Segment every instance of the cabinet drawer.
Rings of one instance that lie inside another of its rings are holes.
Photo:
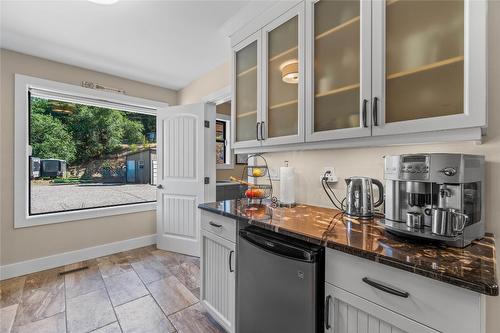
[[[211,213],[202,210],[201,223],[201,229],[209,231],[234,243],[236,242],[236,220],[219,215]]]
[[[484,297],[477,293],[401,270],[331,249],[327,249],[326,257],[325,278],[327,282],[422,324],[443,332],[482,332],[481,321],[484,303]],[[408,293],[408,297],[395,295],[388,291],[381,290],[369,284],[371,282],[388,287],[395,290]]]

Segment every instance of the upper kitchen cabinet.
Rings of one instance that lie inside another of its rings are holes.
[[[261,94],[260,90],[261,84],[260,79],[261,75],[260,54],[261,45],[260,32],[258,32],[239,43],[233,50],[233,85],[232,108],[232,140],[235,148],[240,148],[260,146],[261,98]]]
[[[372,101],[373,135],[384,135],[486,126],[486,2],[481,0],[437,0],[433,1],[419,0],[388,0],[373,2],[373,92]]]
[[[233,37],[234,80],[235,100],[233,113],[237,148],[251,148],[239,152],[257,152],[299,149],[433,142],[456,140],[481,140],[481,130],[487,126],[486,34],[487,0],[309,0],[300,2],[280,11],[270,11],[255,20],[255,26],[247,27]],[[251,64],[242,64],[247,52],[251,54]],[[258,32],[254,36],[242,42],[247,35],[244,31]]]
[[[263,93],[262,118],[260,126],[261,134],[260,138],[263,145],[271,145],[300,142],[304,141],[304,58],[304,35],[303,31],[304,19],[304,4],[301,3],[276,19],[262,29],[263,59],[263,76],[262,89]]]
[[[307,37],[308,63],[306,95],[308,110],[306,121],[306,135],[307,141],[371,136],[371,121],[369,112],[371,103],[371,1],[343,1],[321,0],[307,3]]]

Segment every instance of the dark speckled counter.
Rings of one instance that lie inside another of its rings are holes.
[[[250,206],[246,204],[246,200],[230,200],[203,204],[198,208],[235,219],[242,220],[254,225],[286,235],[321,245],[390,266],[478,292],[487,295],[495,296],[499,294],[496,276],[495,242],[492,234],[487,234],[485,238],[470,245],[463,249],[412,242],[389,234],[380,226],[373,221],[361,223],[359,221],[346,218],[337,210],[306,205],[299,205],[293,208],[273,208],[269,206]]]

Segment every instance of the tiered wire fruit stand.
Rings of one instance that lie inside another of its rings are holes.
[[[245,165],[241,179],[239,180],[233,178],[232,180],[240,182],[242,184],[247,186],[247,190],[245,192],[245,197],[249,205],[262,205],[263,200],[272,198],[273,190],[271,179],[267,162],[263,156],[259,154],[252,154],[247,157],[246,165]],[[248,165],[249,160],[253,161],[252,165]],[[245,178],[248,178],[248,181],[244,181]]]

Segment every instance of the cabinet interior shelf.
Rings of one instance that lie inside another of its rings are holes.
[[[237,115],[237,118],[242,118],[250,116],[255,114],[258,112],[255,110],[251,111],[250,111],[242,113]]]
[[[458,57],[454,57],[433,63],[429,64],[403,71],[394,73],[389,75],[387,75],[387,80],[389,80],[401,77],[418,73],[426,71],[445,66],[453,64],[458,63],[464,60],[464,56],[456,56]]]
[[[333,95],[339,93],[345,92],[346,91],[353,90],[360,87],[360,84],[358,83],[356,84],[347,85],[342,87],[327,91],[315,94],[315,96],[316,98],[321,97]]]
[[[293,52],[294,51],[298,50],[298,46],[295,46],[282,52],[274,56],[269,59],[269,62],[272,62],[280,58]]]
[[[268,109],[270,110],[282,108],[286,106],[287,106],[299,103],[298,102],[298,100],[293,100],[289,101],[273,105],[269,106]]]
[[[360,21],[360,15],[349,20],[326,31],[315,36],[315,40],[318,40],[327,36],[331,34],[341,30],[350,26]]]
[[[247,69],[248,70],[242,71],[243,72],[237,74],[238,77],[241,77],[252,72],[253,70],[254,72],[257,68],[257,66],[254,66]]]

